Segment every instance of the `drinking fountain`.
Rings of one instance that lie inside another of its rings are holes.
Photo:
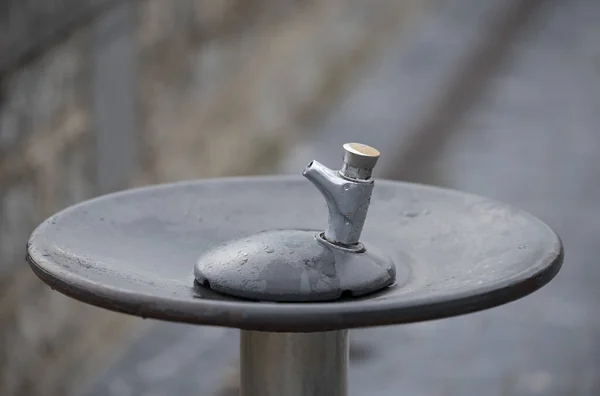
[[[343,144],[343,162],[340,170],[331,170],[317,161],[310,162],[301,175],[239,177],[180,182],[133,189],[102,196],[68,208],[47,219],[33,232],[27,245],[27,259],[33,271],[53,289],[85,303],[128,314],[167,321],[237,328],[241,330],[240,359],[242,396],[344,396],[348,391],[349,329],[410,323],[450,317],[487,309],[522,298],[548,283],[558,272],[563,260],[563,246],[557,234],[539,219],[516,208],[474,195],[433,186],[374,179],[372,173],[380,154],[378,150],[360,143]]]

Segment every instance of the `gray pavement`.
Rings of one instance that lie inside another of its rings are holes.
[[[476,103],[457,123],[443,151],[430,163],[413,165],[432,168],[432,182],[506,201],[529,211],[551,224],[563,236],[567,254],[563,271],[549,286],[523,300],[481,313],[427,323],[352,331],[351,395],[591,395],[600,395],[600,311],[594,307],[600,298],[599,280],[600,192],[600,144],[600,26],[600,2],[588,0],[556,1],[545,0],[511,50],[510,57],[497,68],[497,72],[477,97]],[[220,389],[225,377],[224,369],[236,365],[237,337],[234,330],[155,323],[144,333],[87,394],[92,395],[210,395]],[[393,84],[407,81],[402,68],[407,60],[393,49],[367,81],[380,83],[359,88],[320,128],[329,145],[308,143],[298,155],[313,157],[315,147],[328,156],[353,134],[344,130],[343,124],[359,134],[361,125],[372,131],[373,144],[386,146],[403,135],[397,129],[416,121],[414,112],[396,112],[389,102],[373,102],[368,116],[357,111],[368,103],[370,98],[386,98],[401,107],[410,105],[410,95]],[[490,1],[475,18],[481,21],[494,10]],[[424,99],[414,87],[415,104]],[[453,18],[466,18],[455,8]],[[455,27],[467,29],[465,19]],[[379,128],[385,132],[376,137]]]

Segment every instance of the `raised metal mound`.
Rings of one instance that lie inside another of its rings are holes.
[[[199,283],[216,291],[238,297],[264,301],[297,302],[325,301],[365,295],[379,290],[392,284],[396,277],[396,266],[389,257],[375,247],[360,245],[353,249],[342,248],[329,242],[316,230],[310,231],[282,230],[280,231],[267,231],[225,243],[202,255],[195,266],[195,277]]]

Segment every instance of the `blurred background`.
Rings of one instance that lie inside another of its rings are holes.
[[[420,324],[352,331],[350,395],[600,395],[600,310],[594,307],[599,302],[600,165],[600,1],[590,0],[63,0],[1,0],[0,5],[0,396],[32,396],[237,395],[237,330],[161,323],[125,316],[85,305],[53,292],[34,276],[24,261],[26,239],[37,224],[55,211],[93,196],[130,187],[184,179],[256,174],[299,173],[312,158],[337,168],[342,144],[351,140],[373,145],[383,153],[376,176],[435,184],[480,194],[518,206],[547,221],[563,238],[567,254],[563,270],[550,285],[523,300],[476,314]]]

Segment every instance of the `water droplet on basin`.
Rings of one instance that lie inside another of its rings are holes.
[[[346,220],[345,223],[346,226],[350,225],[350,224],[349,220]]]
[[[344,184],[343,186],[343,190],[345,191],[348,191],[350,188],[350,184],[346,183],[348,184]]]
[[[520,245],[519,244],[518,249],[523,249],[527,247],[524,245]]]
[[[264,251],[267,253],[273,253],[274,251],[275,250],[271,247],[268,247],[268,246],[264,248]]]
[[[405,211],[404,214],[404,216],[412,218],[419,216],[420,213],[416,211]]]

